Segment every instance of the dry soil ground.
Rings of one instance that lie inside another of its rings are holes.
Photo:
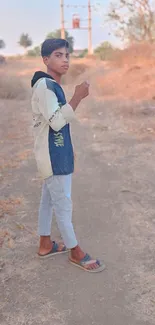
[[[31,123],[31,109],[29,99],[28,82],[32,73],[41,64],[36,61],[12,62],[2,69],[2,73],[8,76],[12,75],[14,86],[13,95],[19,86],[16,98],[9,99],[10,95],[0,100],[0,151],[1,155],[0,168],[0,240],[1,247],[0,268],[1,288],[0,321],[1,325],[91,325],[152,325],[155,321],[155,204],[155,144],[154,129],[155,105],[152,98],[138,102],[131,100],[125,100],[115,97],[104,99],[101,92],[98,96],[97,86],[91,90],[90,98],[84,101],[77,113],[78,121],[72,125],[72,130],[76,155],[76,168],[73,187],[74,213],[74,222],[78,238],[86,251],[104,260],[106,264],[106,270],[100,274],[88,274],[70,265],[66,256],[60,256],[44,261],[39,260],[36,253],[38,244],[37,229],[37,218],[41,187],[41,181],[37,172],[33,154],[33,139]],[[54,222],[52,232],[58,240],[59,234]],[[68,96],[72,94],[72,85],[65,86]],[[93,72],[87,71],[87,79],[92,78]],[[98,65],[94,72],[104,68]],[[23,99],[17,96],[21,89]],[[110,73],[105,66],[105,75]],[[18,78],[22,78],[23,86],[19,82]],[[85,75],[80,75],[80,79],[84,79]]]

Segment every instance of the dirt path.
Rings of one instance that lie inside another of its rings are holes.
[[[79,113],[80,121],[72,126],[77,157],[73,188],[74,210],[74,222],[81,245],[91,254],[105,260],[107,268],[104,273],[97,275],[88,274],[68,264],[67,256],[56,257],[45,262],[38,259],[36,253],[38,238],[36,233],[38,204],[39,204],[41,183],[36,172],[36,167],[31,150],[32,146],[32,135],[29,127],[31,115],[28,108],[29,102],[9,102],[0,102],[1,117],[1,137],[0,150],[2,154],[1,175],[1,237],[2,253],[0,263],[1,291],[1,300],[0,310],[1,325],[78,325],[82,324],[113,325],[149,325],[154,324],[155,314],[155,285],[154,266],[155,222],[154,211],[155,205],[154,182],[155,175],[154,160],[155,156],[154,141],[149,138],[144,140],[128,132],[121,122],[106,104],[93,102],[84,104]],[[10,209],[6,210],[7,201],[11,196],[12,204]],[[52,229],[58,239],[59,235],[55,223]],[[19,120],[23,122],[19,129]],[[7,121],[10,116],[9,128]]]

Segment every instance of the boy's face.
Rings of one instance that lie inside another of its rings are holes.
[[[49,56],[43,58],[44,63],[47,67],[47,69],[56,73],[60,75],[62,75],[66,74],[69,68],[69,50],[66,48],[61,48],[56,50]]]

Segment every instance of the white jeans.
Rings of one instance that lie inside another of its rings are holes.
[[[54,210],[58,226],[65,245],[69,248],[73,248],[77,246],[77,241],[74,230],[72,222],[72,204],[71,195],[72,175],[52,176],[44,180],[42,191],[42,195],[40,204],[39,215],[39,223],[38,227],[40,236],[51,236],[51,228],[53,212]]]

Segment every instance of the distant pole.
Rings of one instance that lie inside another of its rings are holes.
[[[88,0],[88,53],[89,55],[93,54],[92,39],[92,19],[91,6],[91,2],[92,1]]]
[[[61,38],[64,39],[65,39],[65,29],[64,14],[64,0],[60,0],[61,14]]]

